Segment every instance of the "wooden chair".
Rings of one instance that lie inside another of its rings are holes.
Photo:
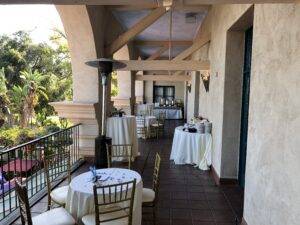
[[[95,213],[87,215],[82,217],[82,222],[86,225],[98,225],[102,224],[109,225],[132,225],[132,220],[133,206],[135,193],[136,183],[136,178],[132,181],[118,184],[104,186],[98,185],[94,185],[93,189],[94,195],[95,209]]]
[[[165,112],[160,112],[157,118],[157,122],[150,125],[150,129],[154,130],[157,138],[159,138],[160,134],[162,137],[164,134],[164,128],[166,115]]]
[[[146,139],[148,135],[147,132],[146,121],[145,116],[138,116],[136,117],[137,129],[137,134],[140,138],[140,136],[145,139],[145,137]]]
[[[153,216],[154,222],[155,224],[155,217],[156,219],[155,213],[155,209],[158,197],[159,185],[159,178],[160,170],[161,158],[159,154],[157,152],[155,162],[153,176],[152,188],[143,188],[142,199],[142,206],[145,207],[151,207],[153,211]]]
[[[53,203],[57,204],[62,207],[65,207],[69,187],[68,185],[56,188],[57,189],[52,190],[52,181],[54,180],[59,183],[66,179],[67,179],[68,183],[72,182],[71,181],[71,172],[70,155],[70,151],[63,151],[65,152],[52,154],[44,157],[44,162],[45,178],[47,186],[48,204],[48,209],[50,209]]]
[[[26,187],[25,185],[21,185],[20,181],[16,181],[16,187],[15,187],[17,198],[18,196],[19,203],[20,213],[22,225],[74,225],[75,221],[73,217],[63,208],[57,208],[50,210],[38,215],[39,216],[32,217],[31,214],[28,196],[28,192]]]
[[[107,154],[108,168],[110,168],[111,167],[114,160],[116,160],[116,161],[121,159],[123,163],[123,161],[124,157],[127,161],[126,161],[128,164],[128,169],[131,169],[132,159],[132,145],[130,144],[125,144],[121,145],[107,145]]]

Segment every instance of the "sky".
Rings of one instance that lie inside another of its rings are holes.
[[[63,26],[58,13],[54,5],[0,5],[0,35],[7,34],[11,34],[17,31],[22,30],[31,31],[31,37],[35,43],[44,42],[49,42],[49,36],[53,33],[52,30],[54,28],[58,28],[63,31]]]

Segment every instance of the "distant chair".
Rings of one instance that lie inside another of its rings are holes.
[[[107,154],[108,168],[110,168],[111,167],[114,160],[121,160],[123,163],[123,159],[124,159],[128,160],[126,162],[129,170],[130,168],[131,170],[132,158],[132,145],[130,144],[124,144],[122,145],[107,145]]]
[[[95,213],[86,215],[82,217],[82,222],[86,225],[98,225],[102,224],[109,225],[132,225],[132,219],[134,199],[135,195],[136,183],[136,178],[132,181],[118,184],[103,186],[94,185],[93,189],[94,195],[95,209]],[[107,195],[101,193],[109,193]]]
[[[142,199],[142,206],[145,207],[151,207],[153,211],[153,218],[155,222],[155,209],[158,197],[159,187],[159,178],[160,170],[161,158],[159,154],[157,152],[156,154],[155,164],[154,166],[153,177],[152,188],[143,188]]]
[[[157,122],[150,125],[150,130],[154,130],[156,137],[159,138],[159,136],[163,136],[164,134],[164,130],[166,114],[165,112],[160,112],[157,118]]]
[[[138,116],[136,117],[137,131],[137,135],[140,137],[145,138],[143,139],[147,138],[148,134],[147,133],[146,121],[145,116]]]
[[[16,194],[19,200],[19,206],[22,225],[73,225],[76,223],[73,217],[63,208],[57,208],[50,210],[38,215],[39,216],[32,217],[31,214],[29,202],[28,197],[28,191],[25,185],[21,185],[19,181],[16,181],[16,185],[15,190],[16,190]]]
[[[148,104],[147,107],[147,115],[149,116],[153,116],[154,112],[154,104]]]
[[[65,207],[69,187],[68,185],[56,188],[57,189],[52,190],[52,183],[50,182],[54,180],[58,182],[67,179],[69,184],[71,181],[71,172],[70,155],[70,151],[64,151],[66,152],[53,154],[47,156],[46,155],[44,159],[45,179],[47,184],[48,204],[48,209],[50,209],[52,205],[52,202],[62,207]]]

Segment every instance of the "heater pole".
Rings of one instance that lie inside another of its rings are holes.
[[[106,101],[108,76],[110,75],[113,69],[121,68],[125,67],[125,64],[109,59],[108,59],[103,58],[95,60],[86,62],[87,65],[93,67],[98,68],[100,71],[102,87],[102,98],[101,129],[101,134],[98,135],[95,140],[95,167],[98,169],[102,168],[106,168],[108,166],[107,159],[107,148],[106,146],[111,144],[112,143],[112,139],[110,137],[106,137],[106,124],[107,120],[106,116],[107,110],[107,106]],[[100,86],[100,81],[99,84]]]
[[[102,82],[102,125],[101,134],[104,138],[106,135],[106,111],[107,113],[106,104],[106,96],[107,82],[108,74],[103,72],[102,74],[101,72]]]

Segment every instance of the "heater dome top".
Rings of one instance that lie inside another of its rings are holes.
[[[114,70],[126,67],[126,64],[122,63],[122,62],[111,59],[105,58],[98,58],[100,59],[90,60],[92,61],[87,61],[85,64],[89,66],[101,69],[105,69],[104,70],[109,67],[110,68],[113,70]]]

